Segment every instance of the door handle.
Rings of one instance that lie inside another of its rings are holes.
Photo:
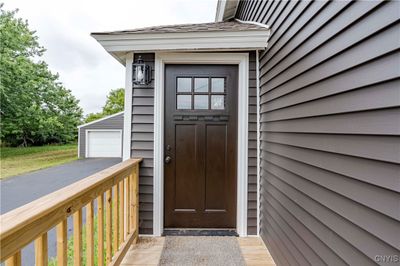
[[[170,156],[166,156],[164,162],[166,163],[164,164],[169,164],[171,162],[172,158]]]

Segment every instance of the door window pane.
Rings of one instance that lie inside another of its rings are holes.
[[[194,98],[194,109],[208,109],[208,95],[195,95]]]
[[[225,79],[223,78],[212,78],[211,81],[211,91],[214,92],[224,92],[225,90]]]
[[[223,110],[225,107],[225,96],[223,95],[212,95],[211,98],[211,109],[218,110]]]
[[[194,81],[194,91],[197,92],[208,92],[208,78],[195,78]]]
[[[191,109],[191,95],[178,95],[177,98],[177,109]]]
[[[177,78],[177,92],[191,92],[191,78]]]

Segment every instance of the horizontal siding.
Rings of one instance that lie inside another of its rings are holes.
[[[399,2],[369,1],[241,1],[236,14],[237,19],[255,21],[269,25],[272,30],[267,49],[260,54],[261,170],[260,233],[278,265],[374,265],[376,255],[394,255],[400,252],[400,91],[400,52]]]
[[[81,158],[85,158],[86,150],[86,130],[91,129],[119,129],[123,130],[123,127],[124,117],[122,112],[121,114],[98,122],[96,123],[81,127],[79,130],[79,157]]]
[[[131,154],[132,157],[140,157],[144,159],[140,166],[139,193],[139,197],[140,203],[139,210],[140,234],[153,234],[153,155],[154,133],[154,83],[153,80],[148,86],[134,86],[132,96],[132,119]],[[154,60],[155,56],[152,52],[147,54],[134,54],[134,61],[136,61],[140,55],[145,63],[149,65],[154,69]],[[153,74],[152,80],[155,78]]]
[[[249,125],[248,136],[248,216],[247,227],[248,225],[247,233],[250,235],[257,235],[257,206],[258,202],[257,197],[258,193],[257,192],[257,98],[256,75],[256,54],[253,52],[249,54],[249,114],[248,121]]]

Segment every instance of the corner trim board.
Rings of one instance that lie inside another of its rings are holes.
[[[259,60],[259,50],[256,50],[256,87],[257,93],[256,91],[257,99],[257,236],[259,236],[260,232],[260,214],[261,216],[260,209],[260,200],[261,178],[261,172],[260,174],[261,168],[260,169],[261,152],[260,148],[261,142],[260,140],[261,136],[260,127],[261,125],[260,120],[261,116],[260,111],[260,81]]]
[[[124,115],[123,138],[123,144],[122,153],[123,161],[130,159],[131,155],[131,135],[132,105],[132,96],[133,92],[132,79],[132,66],[134,54],[129,52],[126,56],[126,65],[125,72],[126,70],[125,79],[125,90],[124,107],[125,105],[124,111]]]
[[[153,236],[161,236],[163,231],[164,209],[164,165],[163,161],[164,133],[164,74],[165,64],[171,63],[178,64],[227,64],[238,65],[239,70],[238,81],[238,124],[237,185],[237,233],[241,236],[247,236],[247,227],[248,171],[248,83],[249,57],[248,53],[155,53],[155,68],[154,123],[154,180],[153,195],[154,199],[153,214]]]

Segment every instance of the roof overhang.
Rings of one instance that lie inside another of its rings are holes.
[[[108,52],[119,61],[125,65],[125,54],[129,52],[144,52],[167,51],[214,51],[257,50],[262,50],[266,48],[268,38],[270,34],[270,30],[266,27],[262,30],[221,31],[190,32],[172,33],[116,33],[112,34],[92,33],[91,36],[97,40],[104,48]]]
[[[115,117],[119,115],[123,115],[124,113],[124,111],[122,111],[117,113],[101,118],[98,119],[81,125],[77,126],[78,130],[79,129],[83,127],[97,123],[111,118]]]
[[[218,0],[217,5],[215,20],[217,22],[226,21],[235,17],[236,12],[240,1],[238,0]]]

